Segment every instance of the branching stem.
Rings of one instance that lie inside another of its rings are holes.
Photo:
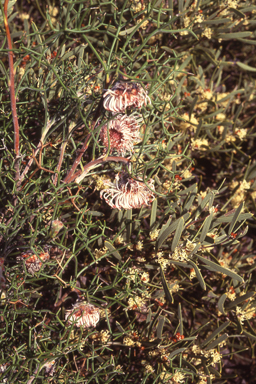
[[[19,126],[17,114],[16,103],[15,91],[14,74],[14,63],[13,58],[14,54],[12,50],[12,44],[10,31],[8,23],[8,4],[9,0],[5,0],[4,5],[4,23],[6,32],[8,48],[9,71],[10,75],[10,85],[9,83],[10,93],[11,105],[14,128],[14,148],[16,155],[15,164],[15,168],[16,172],[15,179],[18,180],[19,178]]]

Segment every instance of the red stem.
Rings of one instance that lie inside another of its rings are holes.
[[[16,103],[15,93],[14,72],[14,62],[13,60],[14,54],[12,50],[12,44],[10,31],[8,23],[8,13],[7,15],[8,4],[9,0],[5,0],[4,7],[4,23],[6,32],[8,48],[9,71],[10,73],[10,86],[9,84],[10,91],[11,105],[13,122],[14,126],[14,148],[16,155],[16,160],[19,155],[19,126],[17,114]],[[16,177],[18,174],[20,169],[16,169]]]

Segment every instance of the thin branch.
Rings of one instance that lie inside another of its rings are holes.
[[[116,156],[103,157],[105,156],[102,157],[88,163],[84,168],[84,171],[75,179],[76,183],[80,183],[84,178],[89,171],[97,165],[102,164],[106,162],[114,161],[115,162],[119,162],[130,163],[130,159],[122,157]],[[73,180],[73,179],[74,178],[70,179]]]
[[[10,90],[10,94],[12,114],[13,121],[14,127],[14,149],[16,154],[15,165],[16,172],[15,179],[18,180],[19,178],[19,160],[18,162],[19,154],[19,126],[17,114],[16,103],[15,91],[14,72],[14,62],[13,60],[14,54],[12,50],[12,44],[10,31],[8,23],[8,4],[9,0],[5,0],[4,5],[4,23],[6,32],[8,48],[9,71],[10,75],[10,84],[9,86]]]
[[[49,121],[45,127],[36,149],[33,154],[33,155],[26,166],[23,172],[19,178],[19,180],[17,184],[17,189],[18,191],[22,188],[20,188],[21,184],[29,170],[33,162],[39,151],[42,151],[43,147],[44,149],[44,144],[45,138],[50,129],[55,122],[55,119],[51,119],[53,120],[49,120]]]
[[[81,160],[83,155],[87,149],[88,147],[88,143],[91,136],[91,133],[89,133],[86,138],[84,143],[81,149],[70,170],[63,181],[65,183],[70,183],[74,178],[73,176],[75,171]],[[95,115],[94,120],[92,126],[92,130],[94,130],[96,123],[97,120],[101,113],[103,106],[103,95],[101,99],[101,100],[95,112]],[[107,89],[112,80],[112,76],[107,76],[106,84],[104,88],[105,89]]]

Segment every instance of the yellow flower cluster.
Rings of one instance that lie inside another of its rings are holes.
[[[206,151],[209,146],[209,144],[208,139],[204,138],[194,139],[193,137],[191,141],[191,146],[192,150],[197,150]]]
[[[249,190],[251,186],[250,182],[245,181],[247,180],[242,180],[244,181],[240,182],[240,186],[238,181],[232,181],[230,187],[232,190],[236,188],[239,184],[239,188],[236,191],[231,201],[232,204],[234,208],[238,207],[241,203],[241,202],[245,201],[246,194],[247,190]]]
[[[181,131],[185,131],[187,129],[191,129],[195,132],[199,123],[194,114],[192,112],[190,119],[188,113],[185,113],[181,115],[181,118],[184,120],[179,122],[179,128]]]
[[[139,296],[134,296],[136,297],[130,297],[128,300],[128,310],[135,310],[140,308],[144,306],[146,302],[145,301],[144,299]]]

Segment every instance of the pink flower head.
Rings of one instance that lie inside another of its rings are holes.
[[[50,256],[48,252],[41,252],[38,256],[31,251],[30,251],[22,253],[19,257],[18,255],[17,260],[21,261],[24,260],[27,270],[30,274],[34,275],[34,273],[39,271],[41,268],[43,264],[42,262],[45,262],[50,259]]]
[[[127,151],[132,153],[134,143],[141,141],[139,130],[139,120],[136,120],[134,117],[125,115],[118,115],[107,124],[103,125],[100,134],[100,138],[107,151],[108,147],[108,131],[109,133],[109,140],[111,152],[115,149],[120,155],[124,155]]]
[[[120,178],[118,174],[115,178],[115,182],[113,183],[109,181],[106,183],[110,188],[105,189],[101,191],[100,196],[104,198],[108,205],[119,210],[122,208],[127,209],[137,208],[141,208],[143,205],[148,206],[154,199],[154,193],[146,186],[144,182],[140,181],[130,178],[128,174],[122,173]],[[154,190],[153,180],[151,178],[148,182],[150,188]]]
[[[75,304],[74,304],[72,309],[66,311],[65,318],[68,322],[70,324],[74,323],[73,324],[77,327],[82,326],[82,325],[86,328],[92,327],[96,327],[96,325],[98,322],[100,318],[99,309],[96,307],[86,302],[79,301]]]
[[[151,101],[147,93],[139,83],[136,83],[120,81],[121,82],[116,82],[112,89],[105,92],[103,96],[104,100],[103,105],[106,110],[116,113],[124,113],[127,107],[133,106],[139,108],[140,108],[144,105],[151,104]]]

